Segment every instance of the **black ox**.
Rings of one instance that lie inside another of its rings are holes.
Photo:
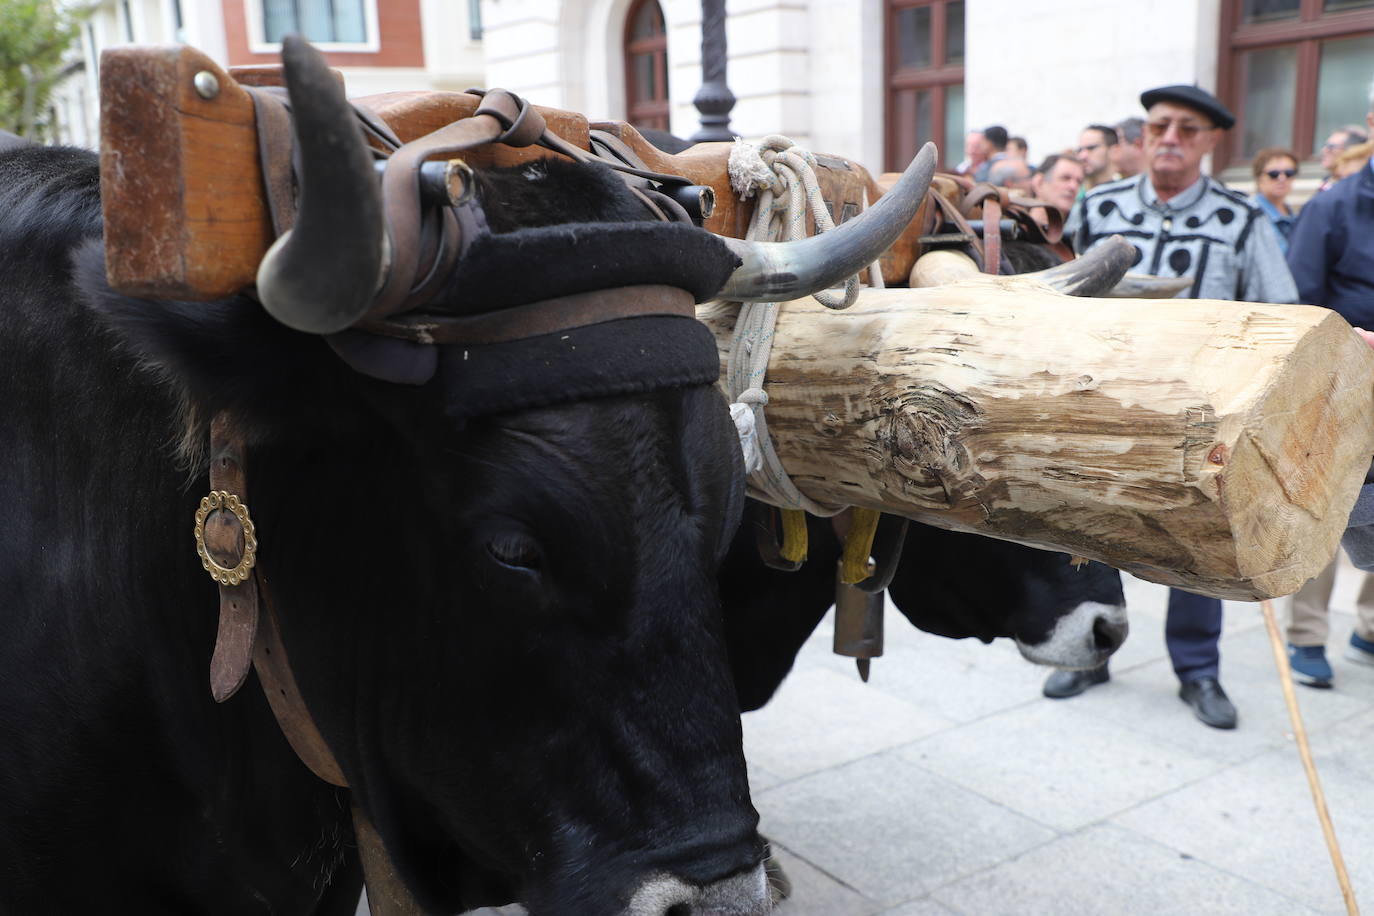
[[[518,371],[483,386],[445,360],[424,385],[379,381],[394,358],[346,336],[325,342],[276,323],[248,296],[215,303],[146,302],[115,295],[103,282],[98,167],[87,152],[30,148],[0,153],[0,389],[9,414],[0,428],[0,493],[8,510],[0,552],[4,639],[0,696],[0,913],[67,912],[120,903],[141,912],[351,914],[362,883],[349,800],[372,819],[399,873],[425,907],[443,913],[521,898],[535,913],[746,914],[766,911],[762,848],[745,780],[737,711],[766,701],[830,601],[834,565],[818,560],[808,577],[737,580],[743,541],[732,544],[743,502],[735,431],[710,381],[644,365],[651,379],[606,393],[601,375],[576,392],[510,401]],[[209,423],[224,416],[248,447],[249,502],[260,533],[259,567],[271,588],[300,689],[352,790],[323,784],[297,760],[256,684],[217,706],[206,688],[206,665],[216,638],[216,587],[201,570],[188,531],[206,482]],[[892,591],[915,624],[947,636],[1015,635],[1038,645],[1083,598],[1061,578],[1012,560],[1005,593],[972,601],[954,579],[919,580],[949,558],[913,544]],[[570,213],[587,223],[645,219],[637,201],[598,170],[555,166],[482,177],[485,218],[497,237]],[[571,334],[606,359],[663,331],[635,334],[631,318],[621,339]],[[783,261],[802,287],[752,275],[772,295],[798,295],[831,282]],[[689,260],[673,267],[700,298],[719,285]],[[537,248],[517,286],[545,286]],[[288,43],[288,73],[317,65],[300,46]],[[488,403],[469,404],[454,377],[470,380]],[[307,162],[339,156],[304,137]],[[692,336],[685,331],[663,349],[680,360]],[[816,557],[838,549],[817,531]]]
[[[1038,664],[1084,669],[1100,664],[1125,641],[1128,630],[1120,572],[1098,562],[1074,563],[1068,555],[975,535],[912,523],[896,561],[886,593],[905,618],[922,631],[949,638],[1013,639],[1024,657]],[[752,506],[723,563],[719,577],[728,655],[742,711],[763,707],[789,672],[802,645],[819,624],[834,601],[842,546],[828,520],[808,518],[810,550],[807,562],[797,572],[771,568],[760,561],[755,528],[765,523]]]
[[[581,343],[595,364],[575,381],[522,369],[518,351],[450,348],[426,372],[396,367],[415,347],[319,336],[283,328],[247,295],[215,303],[145,302],[113,293],[104,282],[98,169],[93,155],[34,146],[0,153],[0,913],[76,912],[118,905],[146,913],[352,913],[362,885],[350,801],[371,819],[394,865],[424,907],[437,913],[523,899],[534,913],[762,913],[768,904],[714,577],[743,505],[738,439],[713,382],[716,361],[709,332],[689,318],[643,318],[535,338],[536,353],[569,366]],[[206,447],[212,418],[221,417],[244,447],[261,582],[269,584],[296,682],[351,791],[316,780],[284,738],[254,683],[218,706],[206,686],[218,588],[202,570],[190,535],[195,507],[208,488]],[[586,223],[647,219],[623,185],[595,168],[546,166],[482,179],[485,219],[495,241],[567,213]],[[357,130],[321,60],[307,45],[286,42],[303,162],[364,160]],[[814,273],[800,285],[755,266],[752,254],[688,227],[667,237],[685,246],[647,254],[680,286],[708,297],[743,255],[746,275],[771,294],[803,295],[834,280]],[[583,227],[549,233],[505,249],[524,253],[510,286],[557,288],[537,240],[589,238]],[[306,171],[298,230],[308,218],[312,199],[351,202],[360,184],[323,188]],[[322,285],[344,290],[354,251],[308,266]],[[451,283],[433,307],[472,301],[472,290]],[[866,242],[846,270],[871,259],[887,242]],[[311,281],[289,266],[296,308]]]

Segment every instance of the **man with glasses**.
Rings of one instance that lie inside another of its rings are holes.
[[[1202,173],[1202,159],[1215,148],[1220,130],[1232,127],[1235,119],[1219,100],[1197,86],[1173,85],[1147,91],[1140,98],[1146,113],[1144,152],[1145,170],[1141,175],[1101,185],[1084,196],[1074,208],[1073,248],[1081,254],[1114,234],[1121,234],[1137,248],[1134,271],[1193,279],[1184,297],[1267,302],[1295,302],[1298,292],[1263,213],[1242,196]],[[1180,686],[1179,696],[1203,723],[1216,728],[1234,728],[1237,712],[1219,683],[1219,648],[1222,614],[1221,601],[1171,588],[1165,627],[1166,643]],[[1108,680],[1106,665],[1084,672],[1056,671],[1045,682],[1044,693],[1053,698],[1067,698]]]
[[[1093,124],[1082,130],[1075,152],[1085,172],[1084,190],[1087,191],[1112,179],[1113,175],[1110,152],[1117,144],[1118,136],[1114,128],[1101,124]]]
[[[1342,152],[1354,146],[1368,142],[1369,134],[1360,126],[1351,124],[1339,128],[1331,133],[1320,150],[1320,164],[1327,173],[1317,191],[1325,190],[1336,182],[1335,171],[1336,160]]]

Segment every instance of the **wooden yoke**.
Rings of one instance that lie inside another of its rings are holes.
[[[128,295],[203,299],[224,296],[252,284],[261,255],[273,240],[258,163],[254,109],[248,94],[201,52],[185,47],[134,47],[106,49],[101,60],[101,179],[107,276],[113,288]]]
[[[153,47],[127,46],[105,50],[101,61],[102,197],[106,230],[106,271],[113,289],[129,295],[203,300],[226,296],[253,285],[260,260],[273,239],[258,155],[257,127],[252,101],[243,86],[284,85],[280,66],[234,68],[227,73],[201,52],[185,46]],[[727,166],[732,143],[705,143],[673,156],[656,149],[632,127],[619,121],[590,124],[582,114],[536,106],[553,132],[580,149],[590,149],[590,128],[612,134],[639,155],[651,170],[680,176],[715,190],[716,208],[704,227],[720,235],[744,237],[753,207],[740,202],[730,187]],[[385,122],[406,143],[474,113],[480,99],[466,92],[412,91],[377,94],[353,100]],[[862,166],[839,157],[821,156],[818,178],[836,223],[858,212],[866,195],[871,205],[884,191]],[[517,149],[497,144],[464,155],[472,167],[510,166],[557,154],[539,147]],[[904,283],[916,255],[915,228],[884,257],[883,274],[889,284]],[[924,226],[924,208],[911,227]]]

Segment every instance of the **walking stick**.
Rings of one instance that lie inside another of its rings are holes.
[[[1289,661],[1281,640],[1271,600],[1260,601],[1277,668],[1279,672],[1288,712],[1326,843],[1344,899],[1349,916],[1358,916],[1359,910],[1336,836],[1312,756],[1303,721],[1292,683]]]

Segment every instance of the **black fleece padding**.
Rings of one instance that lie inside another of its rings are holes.
[[[615,224],[569,223],[476,237],[439,297],[426,306],[427,310],[464,314],[488,311],[578,293],[624,286],[660,284],[688,290],[699,303],[715,296],[741,261],[716,235],[686,224],[634,222]]]
[[[719,378],[720,364],[715,337],[704,324],[686,316],[646,316],[615,320],[516,341],[472,347],[449,345],[440,347],[440,382],[443,387],[446,412],[456,420],[600,397],[714,383]]]

